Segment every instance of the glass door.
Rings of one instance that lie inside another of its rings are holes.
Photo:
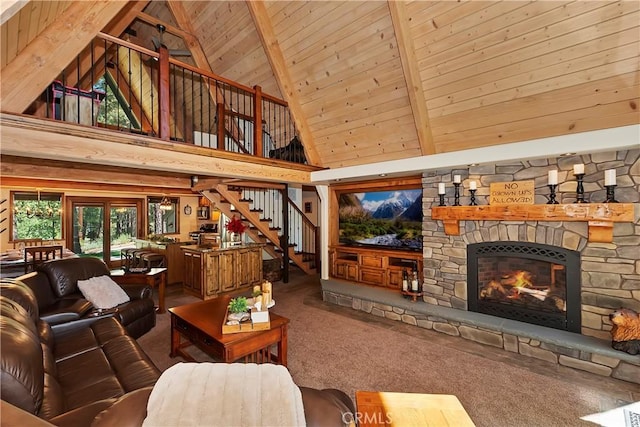
[[[71,212],[69,228],[71,232],[67,239],[67,245],[79,256],[97,257],[106,262],[109,267],[115,268],[121,265],[121,249],[135,247],[135,239],[139,237],[141,232],[142,199],[112,199],[70,197],[67,200],[67,211]]]

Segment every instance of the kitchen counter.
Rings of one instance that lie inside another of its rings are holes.
[[[252,248],[261,248],[266,245],[259,243],[250,243],[242,244],[230,242],[225,242],[218,244],[183,244],[180,248],[184,250],[196,251],[204,253],[217,251],[217,252],[234,250]]]
[[[261,284],[263,279],[262,255],[264,244],[256,243],[243,244],[224,242],[218,245],[208,244],[200,245],[196,244],[179,246],[183,252],[184,266],[183,290],[202,299],[207,299],[215,297],[222,293],[240,290]]]

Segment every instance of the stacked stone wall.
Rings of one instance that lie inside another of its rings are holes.
[[[546,244],[579,251],[581,255],[581,312],[582,334],[609,339],[611,326],[608,315],[620,306],[640,311],[640,206],[640,149],[577,156],[531,160],[434,171],[423,175],[423,248],[424,261],[423,282],[424,302],[467,311],[467,269],[466,248],[468,244],[506,240]],[[431,208],[438,205],[438,183],[443,182],[447,185],[446,199],[449,206],[453,204],[453,175],[461,175],[463,179],[461,205],[469,205],[468,182],[474,179],[477,183],[476,201],[479,205],[488,204],[490,183],[529,180],[535,181],[535,204],[545,204],[548,200],[549,190],[547,184],[548,170],[558,170],[558,186],[556,199],[561,203],[574,203],[576,199],[576,181],[573,175],[573,164],[585,164],[584,190],[587,203],[605,202],[606,194],[604,183],[604,170],[615,169],[617,177],[616,198],[619,202],[635,204],[634,223],[616,223],[613,230],[614,238],[613,243],[594,243],[588,241],[588,224],[583,222],[517,221],[461,221],[461,234],[457,236],[445,235],[442,221],[431,220]]]

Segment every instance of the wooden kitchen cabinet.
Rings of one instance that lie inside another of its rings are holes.
[[[200,248],[196,245],[182,247],[185,265],[183,287],[186,292],[203,299],[207,299],[215,297],[222,293],[248,289],[262,282],[262,245],[257,244],[227,247],[223,244],[220,248]]]

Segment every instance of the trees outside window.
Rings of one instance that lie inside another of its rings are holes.
[[[163,234],[174,234],[179,232],[179,198],[165,198],[171,203],[163,206],[163,198],[159,197],[149,197],[147,205],[148,219],[148,234],[162,235]]]
[[[63,194],[59,193],[45,193],[39,192],[11,192],[11,198],[13,210],[12,215],[12,240],[40,238],[44,240],[58,240],[62,239],[62,202]]]

